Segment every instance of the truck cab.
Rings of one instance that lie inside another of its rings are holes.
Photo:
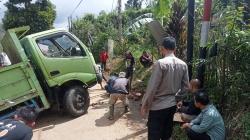
[[[97,76],[98,72],[96,66],[92,53],[88,49],[77,37],[65,30],[61,29],[54,29],[33,34],[24,37],[18,35],[17,31],[22,32],[28,31],[29,27],[23,27],[21,28],[8,30],[7,34],[8,33],[12,34],[15,33],[14,36],[5,37],[2,44],[5,51],[7,47],[15,48],[16,52],[12,51],[8,51],[6,52],[10,58],[10,59],[13,64],[18,63],[16,58],[15,53],[21,57],[23,56],[27,58],[30,68],[35,73],[35,77],[37,80],[50,107],[56,105],[60,109],[64,109],[70,114],[74,116],[79,116],[83,114],[87,111],[89,104],[89,97],[88,88],[94,86],[97,82]],[[5,42],[11,39],[11,41],[21,45],[19,49],[16,44],[9,47]],[[42,101],[39,106],[44,106]],[[14,38],[16,34],[18,38]]]
[[[90,87],[96,84],[96,79],[95,62],[91,52],[88,49],[79,39],[70,33],[64,30],[60,29],[56,29],[29,35],[20,40],[21,43],[25,50],[28,57],[34,65],[35,70],[41,72],[42,76],[47,83],[49,87],[60,86],[68,82],[72,81],[76,81],[80,82],[86,86],[86,87]]]

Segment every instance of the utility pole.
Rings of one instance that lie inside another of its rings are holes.
[[[123,39],[122,34],[122,16],[121,12],[122,8],[122,1],[120,0],[118,0],[118,32],[119,42],[121,46],[122,44],[122,37]]]
[[[205,72],[205,62],[207,50],[206,46],[207,44],[209,30],[210,26],[211,10],[212,4],[212,0],[205,0],[204,3],[204,13],[202,23],[201,34],[200,45],[200,49],[199,58],[201,62],[199,63],[198,68],[198,77],[201,82],[201,86],[203,86],[204,82]]]
[[[194,26],[194,14],[195,0],[188,0],[188,30],[187,35],[188,33],[187,40],[187,63],[188,65],[189,79],[193,78],[192,77],[192,69],[193,53],[193,42]]]
[[[244,21],[246,24],[250,24],[250,1],[248,0],[244,0],[244,16],[243,17]]]
[[[71,21],[69,16],[68,19],[68,29],[71,33]]]

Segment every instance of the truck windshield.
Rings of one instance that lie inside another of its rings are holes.
[[[48,38],[46,38],[38,39],[37,42],[38,46],[43,54],[48,57],[64,57],[81,56],[86,56],[86,54],[84,50],[78,45],[78,42],[77,42],[67,35],[65,34],[61,34],[63,35],[58,35],[52,36]]]

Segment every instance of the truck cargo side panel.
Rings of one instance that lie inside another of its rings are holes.
[[[3,100],[8,99],[12,99],[13,97],[17,98],[21,96],[23,96],[32,91],[36,91],[33,84],[31,83],[29,83],[28,78],[30,78],[26,76],[23,69],[22,69],[20,65],[17,65],[17,66],[10,70],[6,70],[5,72],[1,72],[0,75],[1,79],[0,80],[1,98]]]
[[[17,28],[8,30],[5,35],[1,43],[3,47],[3,51],[5,51],[10,58],[10,61],[11,59],[13,65],[2,68],[0,68],[0,111],[11,108],[19,104],[23,104],[24,102],[35,98],[41,101],[40,107],[43,109],[49,108],[49,104],[46,98],[38,81],[31,65],[26,55],[17,35],[28,30],[27,29],[26,27],[20,27],[22,28]]]

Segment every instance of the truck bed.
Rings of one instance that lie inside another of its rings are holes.
[[[14,65],[3,68],[0,69],[0,111],[4,110],[8,108],[24,102],[38,96],[44,96],[44,95],[40,87],[36,85],[39,82],[35,80],[37,79],[32,79],[32,77],[30,74],[29,69],[30,67],[28,63],[19,63]]]
[[[17,36],[18,32],[20,32],[24,29],[21,28],[20,30],[8,30],[5,35],[1,43],[3,47],[3,51],[7,53],[13,65],[8,66],[6,67],[0,68],[0,113],[5,110],[13,107],[20,104],[24,104],[26,101],[30,100],[40,101],[42,106],[41,105],[41,109],[44,109],[49,108],[49,104],[38,81],[31,65],[24,52]]]

